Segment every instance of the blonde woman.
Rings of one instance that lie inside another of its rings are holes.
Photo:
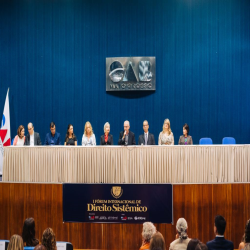
[[[96,145],[96,141],[95,134],[93,132],[92,126],[90,122],[88,120],[85,124],[84,133],[82,139],[82,146],[94,146]]]
[[[10,239],[10,242],[9,242],[7,250],[23,250],[24,248],[23,244],[23,240],[21,236],[17,235],[13,235]]]
[[[113,137],[110,133],[110,126],[109,122],[106,122],[104,125],[104,135],[101,136],[100,141],[100,145],[113,145]]]
[[[164,131],[160,132],[158,141],[158,145],[174,145],[174,136],[171,130],[170,125],[170,121],[169,119],[165,119],[164,122],[163,126],[163,130]]]

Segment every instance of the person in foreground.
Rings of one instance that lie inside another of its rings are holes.
[[[170,124],[170,120],[169,119],[165,119],[164,122],[163,126],[163,130],[164,131],[160,132],[158,140],[158,145],[174,145],[174,136],[171,130]]]
[[[46,250],[57,250],[56,241],[55,235],[52,229],[50,228],[46,228],[48,229],[45,229],[43,233],[42,238],[41,244],[44,246],[45,246]]]
[[[73,125],[71,124],[69,124],[68,127],[65,139],[64,145],[71,146],[77,146],[77,139],[74,133],[73,132]]]
[[[14,139],[13,145],[16,146],[23,146],[25,142],[25,130],[23,125],[21,125],[18,127],[17,134]]]
[[[129,131],[130,127],[130,125],[129,121],[126,120],[124,123],[124,131],[121,131],[119,136],[118,145],[136,145],[135,136],[133,132]]]
[[[184,218],[179,218],[176,225],[176,232],[177,232],[176,236],[176,240],[173,241],[170,245],[170,250],[186,250],[189,242],[190,240],[190,238],[188,238],[187,231],[188,227],[187,222]]]
[[[200,243],[201,243],[199,239],[191,239],[188,244],[187,246],[187,250],[195,250],[197,245]]]
[[[32,123],[29,123],[28,125],[28,129],[29,135],[28,133],[25,139],[24,145],[27,146],[34,146],[41,145],[41,141],[39,133],[35,132],[34,131],[34,127]]]
[[[220,215],[217,215],[216,217],[215,215],[214,228],[215,239],[206,243],[208,250],[232,250],[234,249],[234,245],[232,241],[227,240],[224,238],[224,234],[226,227],[226,222],[225,218]]]
[[[239,250],[243,250],[242,249],[246,250],[250,250],[250,219],[248,220],[247,220],[245,228],[245,233],[243,237],[242,241],[239,245]]]
[[[23,250],[24,248],[23,244],[23,240],[21,236],[14,234],[16,235],[11,236],[8,246],[7,250]]]
[[[82,145],[85,146],[95,146],[96,144],[96,140],[94,132],[93,134],[93,129],[91,124],[88,120],[85,124],[84,133],[82,139]]]
[[[110,133],[110,125],[107,121],[104,125],[104,135],[101,136],[100,141],[100,145],[113,145],[113,137]]]
[[[45,141],[44,145],[52,145],[50,146],[57,145],[61,145],[60,137],[60,133],[56,132],[56,126],[54,122],[51,122],[50,125],[50,133],[47,133],[46,138],[45,136]]]
[[[23,242],[26,243],[26,246],[31,246],[31,247],[35,246],[39,244],[39,240],[35,238],[35,220],[32,218],[27,218],[24,222],[22,234]]]
[[[149,249],[152,250],[166,250],[164,237],[162,235],[160,232],[156,232],[152,237],[150,241],[150,245]]]
[[[149,222],[145,222],[144,224],[143,222],[142,237],[142,244],[139,250],[144,250],[149,249],[150,245],[150,241],[152,237],[156,232],[156,228],[153,223]]]
[[[41,244],[37,245],[34,249],[35,250],[46,250],[46,248]]]
[[[139,136],[138,145],[155,145],[155,139],[153,134],[149,133],[149,125],[147,120],[146,120],[143,122],[143,126],[144,134],[143,134]]]
[[[181,145],[193,145],[193,141],[191,136],[189,134],[189,127],[187,123],[186,122],[183,126],[183,134],[184,135],[180,136],[178,144]]]

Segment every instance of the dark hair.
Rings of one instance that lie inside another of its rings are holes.
[[[45,246],[41,244],[39,244],[33,249],[36,250],[46,250]]]
[[[245,229],[245,243],[250,243],[250,219],[249,219],[246,224]]]
[[[201,242],[200,242],[196,245],[195,250],[208,250],[207,246],[203,243]]]
[[[71,126],[73,127],[73,125],[71,124],[69,124],[67,129],[66,138],[66,142],[68,142],[69,136],[69,132],[68,131]],[[72,138],[75,138],[74,132],[72,135]]]
[[[24,222],[22,234],[23,241],[26,243],[26,246],[35,246],[40,243],[39,242],[38,239],[35,238],[35,223],[34,218],[27,218]]]
[[[164,250],[166,249],[165,245],[165,241],[164,238],[160,232],[156,232],[152,237],[150,241],[150,248],[148,249],[153,250]]]
[[[191,239],[188,244],[187,246],[187,250],[195,250],[196,246],[200,243],[199,239]]]
[[[42,237],[42,242],[40,243],[45,246],[46,250],[55,250],[57,249],[56,244],[56,240],[55,235],[52,229],[50,228],[48,228],[44,230]]]
[[[52,121],[50,124],[50,128],[53,128],[55,125],[56,124]]]
[[[183,126],[183,128],[187,130],[187,136],[189,133],[189,127],[187,123],[186,122]]]
[[[24,129],[24,126],[22,125],[20,125],[17,130],[17,134],[19,138],[20,137],[22,129]]]
[[[215,218],[215,226],[217,229],[218,234],[220,235],[224,235],[224,234],[226,227],[226,221],[224,217],[220,215],[216,215]]]

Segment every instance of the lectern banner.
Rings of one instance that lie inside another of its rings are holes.
[[[173,223],[173,207],[172,184],[72,184],[63,184],[63,222],[77,222],[110,223],[143,223],[146,221],[150,221],[154,223]]]

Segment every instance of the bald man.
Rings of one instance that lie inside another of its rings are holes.
[[[35,132],[34,131],[34,127],[32,123],[29,123],[28,126],[28,132],[29,132],[25,139],[25,141],[24,145],[27,146],[39,146],[41,145],[41,141],[39,133]]]
[[[124,131],[121,131],[120,134],[118,142],[118,145],[136,145],[135,136],[133,132],[129,131],[130,127],[130,125],[129,121],[125,121],[124,124]]]

